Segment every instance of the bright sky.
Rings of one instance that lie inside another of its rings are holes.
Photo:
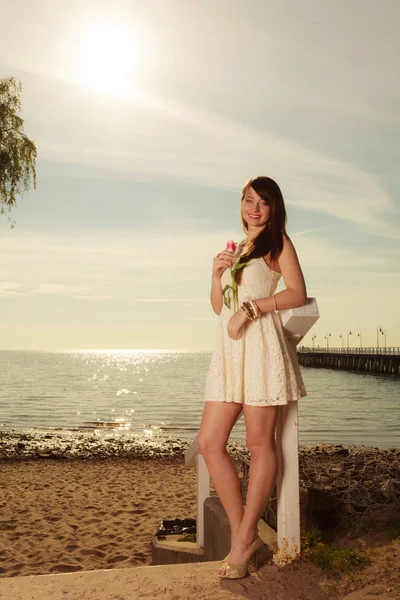
[[[278,181],[287,201],[288,229],[299,255],[310,297],[317,297],[321,317],[304,342],[311,344],[311,334],[322,347],[329,331],[331,346],[340,346],[350,329],[352,344],[375,345],[378,326],[386,330],[388,346],[400,345],[399,241],[400,225],[400,78],[399,0],[201,0],[108,1],[96,0],[15,0],[0,4],[0,77],[14,76],[22,80],[25,132],[38,144],[38,191],[27,194],[13,213],[17,226],[11,230],[4,216],[0,224],[0,348],[92,348],[212,348],[216,321],[208,302],[212,257],[231,239],[242,239],[239,223],[240,189],[247,178],[263,173]]]

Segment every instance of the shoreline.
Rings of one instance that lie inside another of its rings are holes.
[[[0,432],[0,461],[12,460],[16,461],[30,459],[50,459],[69,460],[120,458],[127,458],[143,460],[158,458],[181,459],[191,443],[178,438],[174,439],[160,436],[149,438],[143,436],[121,437],[111,435],[97,435],[92,432],[75,432],[29,431],[9,430]]]
[[[400,503],[400,448],[383,449],[379,447],[320,443],[320,444],[299,444],[299,485],[301,516],[304,527],[319,522],[323,527],[325,522],[338,523],[347,518],[362,516],[380,511],[382,517],[396,517],[396,510]],[[169,465],[194,474],[196,469],[185,467],[185,454],[191,442],[177,438],[156,437],[152,438],[137,437],[120,439],[110,436],[104,437],[88,432],[69,435],[52,432],[33,432],[9,431],[0,433],[0,466],[36,463],[51,463],[55,465],[85,463],[97,464],[123,461],[127,463],[148,465],[149,469],[157,470],[158,466]],[[243,498],[245,498],[249,471],[250,455],[245,445],[235,441],[228,444],[228,451],[238,467]],[[271,526],[276,528],[276,485],[264,517]]]
[[[191,441],[185,439],[162,436],[147,437],[143,436],[120,437],[111,434],[101,435],[90,432],[78,432],[36,431],[11,429],[0,431],[0,461],[36,459],[56,459],[63,460],[125,458],[144,460],[159,458],[176,460],[183,459]],[[376,446],[322,442],[314,444],[299,444],[299,457],[312,455],[328,458],[342,452],[354,454],[389,456],[396,455],[398,460],[400,456],[400,447],[380,448]],[[245,459],[249,454],[245,444],[232,440],[228,445],[229,450],[235,460]]]

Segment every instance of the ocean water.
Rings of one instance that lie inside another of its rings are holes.
[[[203,390],[210,357],[209,353],[162,351],[78,351],[64,352],[4,351],[0,352],[1,387],[0,392],[0,431],[9,429],[74,431],[91,430],[103,436],[165,436],[191,440],[198,432],[203,406]],[[383,447],[399,446],[400,398],[399,382],[396,378],[339,371],[302,368],[302,372],[308,393],[299,403],[299,431],[300,443],[334,443],[368,445]],[[246,435],[242,418],[232,432],[232,439],[243,440]]]

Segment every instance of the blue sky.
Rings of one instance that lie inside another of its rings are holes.
[[[211,349],[216,321],[208,302],[212,257],[230,239],[242,239],[239,223],[240,190],[245,180],[258,174],[270,175],[280,184],[287,203],[288,231],[297,249],[310,295],[317,298],[321,317],[305,341],[325,345],[324,336],[331,332],[331,345],[341,345],[340,333],[355,345],[361,332],[363,345],[376,345],[376,326],[386,329],[388,345],[400,345],[399,291],[400,85],[397,77],[400,49],[397,31],[400,9],[398,1],[251,1],[228,0],[128,2],[59,1],[37,0],[34,4],[18,0],[0,5],[0,77],[14,76],[22,80],[25,132],[38,144],[38,190],[25,196],[13,213],[17,225],[11,231],[4,217],[0,225],[0,320],[2,348],[172,348]]]

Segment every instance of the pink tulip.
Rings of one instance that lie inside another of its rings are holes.
[[[237,247],[234,241],[233,240],[229,240],[226,245],[226,250],[232,253],[235,253]]]

